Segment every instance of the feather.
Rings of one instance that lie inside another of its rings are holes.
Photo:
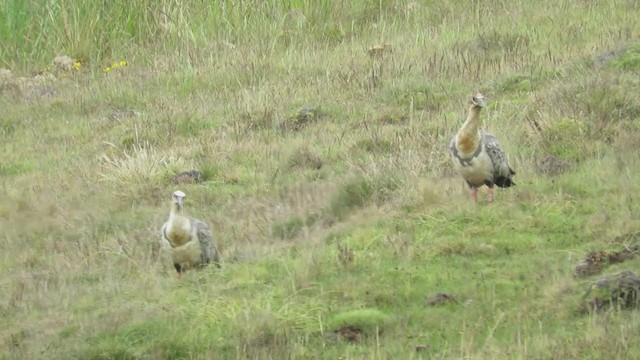
[[[488,188],[489,200],[493,201],[493,185],[504,188],[510,187],[515,185],[512,178],[516,173],[510,166],[506,155],[495,136],[480,130],[480,112],[485,107],[484,98],[481,94],[477,94],[472,99],[469,107],[467,119],[449,143],[449,150],[456,172],[462,176],[471,189],[473,198],[477,200],[477,189],[485,184]]]
[[[192,268],[203,267],[213,262],[218,267],[220,267],[220,258],[209,226],[201,220],[184,215],[184,207],[183,202],[186,195],[180,191],[176,191],[173,195],[173,200],[168,220],[163,225],[161,229],[162,247],[170,256],[179,277],[186,270]]]
[[[205,265],[213,262],[220,269],[219,255],[214,243],[212,234],[207,224],[199,220],[194,218],[190,218],[192,227],[197,237],[200,244],[201,250],[201,264]]]
[[[493,165],[493,183],[499,187],[505,188],[510,187],[515,185],[511,177],[517,173],[509,166],[507,157],[505,153],[502,149],[498,141],[494,135],[486,133],[482,135],[483,142],[487,153],[490,158]]]

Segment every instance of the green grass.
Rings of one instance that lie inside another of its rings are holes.
[[[453,1],[227,1],[196,4],[177,1],[34,1],[0,1],[0,68],[10,69],[13,75],[0,75],[0,231],[0,358],[121,359],[155,358],[288,359],[561,359],[639,358],[640,319],[637,311],[584,313],[581,298],[598,275],[576,279],[572,270],[590,250],[620,251],[618,236],[638,231],[640,115],[637,72],[640,9],[633,1],[606,3],[571,1],[466,3]],[[496,202],[488,203],[483,189],[476,205],[452,169],[445,145],[464,120],[467,98],[478,90],[488,97],[484,125],[498,136],[517,172],[515,188],[496,191]],[[167,216],[171,193],[178,188],[186,192],[188,212],[212,225],[224,267],[188,272],[180,282],[160,250],[159,229]],[[548,177],[538,170],[540,161],[551,156],[568,164],[566,172]],[[195,169],[204,173],[201,183],[174,185],[174,174]],[[77,70],[61,71],[50,62],[62,53],[80,61]],[[431,307],[425,299],[441,291],[453,295],[454,302]],[[602,273],[637,269],[640,259],[608,265]],[[368,54],[369,47],[389,43],[391,49],[378,57]],[[128,65],[104,70],[123,61]]]

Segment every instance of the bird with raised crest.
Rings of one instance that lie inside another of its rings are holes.
[[[504,189],[515,185],[512,179],[516,172],[509,166],[507,157],[495,136],[481,130],[480,114],[485,105],[483,94],[477,94],[472,97],[469,105],[467,119],[449,143],[449,150],[456,172],[463,178],[470,188],[473,199],[476,203],[478,189],[485,184],[488,188],[488,199],[491,203],[494,199],[494,194],[493,190],[494,184]]]
[[[214,243],[212,234],[208,225],[202,221],[193,217],[189,217],[184,214],[184,201],[187,195],[183,192],[178,190],[173,193],[171,207],[168,220],[164,224],[161,230],[162,244],[163,249],[168,252],[177,272],[177,277],[181,278],[183,272],[188,269],[193,268],[201,268],[213,262],[220,269],[220,258],[219,253]]]

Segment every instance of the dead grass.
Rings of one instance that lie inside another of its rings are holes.
[[[77,4],[77,15],[62,9],[49,9],[58,19],[70,15],[49,45],[26,38],[40,53],[32,59],[0,57],[0,61],[26,76],[51,60],[45,54],[63,49],[87,61],[72,77],[53,79],[34,96],[18,86],[0,86],[1,187],[6,195],[0,199],[0,268],[8,275],[0,280],[0,338],[5,356],[20,358],[171,358],[536,358],[600,356],[635,357],[636,312],[606,319],[578,316],[572,311],[583,286],[570,275],[575,262],[605,238],[637,230],[637,180],[638,106],[635,47],[626,45],[639,34],[633,3],[612,7],[575,1],[556,3],[437,4],[291,1],[272,6],[242,1],[198,7],[166,0],[128,17],[129,28],[121,27],[127,4],[116,2],[104,15],[123,9],[108,21],[120,25],[98,33],[99,46],[87,37],[77,16],[92,6]],[[497,192],[496,203],[472,205],[461,180],[453,175],[445,145],[464,119],[467,96],[477,90],[488,94],[489,113],[484,125],[498,136],[517,172],[517,187]],[[171,267],[159,256],[158,230],[166,216],[175,173],[200,169],[204,181],[179,185],[189,196],[189,211],[211,224],[224,260],[224,269],[193,272],[181,282],[174,281]],[[363,320],[372,334],[352,343],[343,339],[351,334],[331,335],[338,315],[351,313],[344,330]],[[539,162],[550,155],[572,165],[552,177],[537,172]],[[454,294],[461,304],[425,308],[426,295],[443,292]],[[594,55],[620,48],[632,49],[614,54],[605,65],[593,64]],[[130,65],[104,73],[103,67],[124,58]],[[136,46],[121,46],[128,30]],[[378,321],[378,313],[390,315],[393,321]]]

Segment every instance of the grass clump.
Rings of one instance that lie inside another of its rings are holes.
[[[0,175],[7,176],[14,176],[22,174],[31,171],[31,165],[20,162],[7,162],[0,164]]]
[[[304,220],[301,217],[295,216],[283,222],[274,223],[272,231],[273,236],[286,240],[296,237],[305,226]]]
[[[526,92],[534,90],[537,84],[536,79],[529,75],[525,74],[513,74],[515,75],[508,76],[498,81],[495,87],[497,91],[504,93],[517,92]]]
[[[291,152],[286,162],[286,168],[290,170],[299,169],[313,169],[317,170],[323,167],[323,161],[319,153],[313,149],[312,149],[307,146],[303,145],[296,148]]]
[[[391,321],[391,317],[377,309],[358,309],[343,312],[337,314],[330,319],[328,323],[330,328],[334,331],[339,332],[345,331],[347,329],[360,332],[365,335],[373,335],[382,333],[385,326]]]
[[[562,159],[577,161],[581,160],[590,155],[589,150],[588,143],[585,142],[587,126],[584,122],[577,120],[567,118],[563,118],[555,122],[548,127],[543,134],[544,147],[547,153],[558,157]]]
[[[392,152],[394,149],[394,144],[390,141],[384,139],[376,138],[365,138],[358,141],[355,146],[357,150],[358,149],[367,153],[373,153],[386,154]]]
[[[0,134],[3,136],[8,136],[12,134],[15,130],[16,129],[16,125],[15,121],[8,118],[3,118],[0,122]]]
[[[598,314],[576,313],[577,299],[595,274],[574,278],[575,264],[615,235],[638,232],[640,111],[635,45],[627,47],[640,28],[633,0],[616,4],[567,0],[469,2],[453,1],[226,1],[204,2],[143,0],[100,2],[32,0],[0,2],[0,182],[4,193],[0,203],[0,296],[0,358],[71,358],[370,359],[640,358],[640,320],[634,312]],[[465,119],[470,94],[484,92],[490,111],[483,116],[483,125],[498,137],[516,171],[516,187],[495,190],[495,202],[487,203],[484,189],[474,205],[461,178],[453,174],[446,145]],[[186,212],[208,223],[222,255],[223,268],[209,267],[186,272],[180,281],[160,250],[160,229],[167,216],[172,192],[179,188],[187,193]],[[456,306],[429,306],[433,294],[454,294]],[[638,268],[640,259],[633,257],[620,264],[607,263],[606,272]],[[63,71],[41,70],[67,57]],[[544,166],[553,177],[535,170],[539,161]]]
[[[347,216],[352,210],[370,205],[379,205],[391,199],[393,192],[401,186],[400,180],[390,175],[380,175],[368,177],[361,176],[350,179],[339,188],[332,198],[329,209],[331,214],[335,217],[341,219]]]
[[[616,68],[627,71],[640,71],[640,45],[633,45],[628,48],[624,53],[610,62],[610,66]]]
[[[111,184],[119,190],[129,194],[133,194],[142,188],[147,188],[154,185],[160,185],[172,175],[173,175],[185,167],[186,163],[185,159],[179,156],[172,154],[165,155],[159,152],[147,143],[145,144],[132,144],[132,151],[120,151],[113,155],[103,154],[100,158],[100,162],[102,166],[101,178],[106,182]]]

